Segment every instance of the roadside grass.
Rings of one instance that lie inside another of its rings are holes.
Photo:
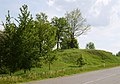
[[[40,80],[49,78],[53,78],[57,77],[66,76],[74,74],[87,72],[101,69],[109,68],[113,67],[120,66],[120,58],[113,55],[112,54],[112,53],[100,50],[84,50],[75,49],[71,49],[67,50],[63,50],[59,51],[56,53],[57,59],[51,66],[51,70],[49,70],[48,65],[48,64],[43,65],[42,68],[32,68],[31,71],[27,71],[26,75],[22,70],[17,72],[11,76],[9,76],[8,74],[4,75],[6,74],[1,74],[0,77],[0,84],[13,84],[18,83],[27,82],[35,80]],[[80,54],[81,55],[84,57],[84,58],[86,65],[82,66],[83,67],[79,67],[76,65],[76,61]]]

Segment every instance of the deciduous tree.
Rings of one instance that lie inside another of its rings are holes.
[[[56,31],[56,37],[57,45],[57,49],[58,49],[62,46],[60,44],[63,40],[64,39],[65,40],[64,36],[65,38],[65,34],[66,36],[69,32],[68,31],[68,25],[67,20],[63,17],[61,18],[56,17],[52,18],[52,24],[57,28]]]
[[[86,44],[86,49],[95,49],[95,46],[93,42],[88,42],[90,43]]]
[[[86,21],[85,17],[84,19],[79,9],[76,9],[70,12],[67,12],[66,14],[66,18],[70,28],[69,31],[71,34],[70,39],[71,37],[71,48],[74,48],[75,46],[73,42],[75,38],[86,33],[90,28],[90,24],[89,26],[86,22]]]

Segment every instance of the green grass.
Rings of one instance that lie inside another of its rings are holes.
[[[43,68],[32,68],[30,72],[29,70],[25,75],[22,70],[17,72],[11,76],[9,76],[8,74],[4,75],[6,74],[1,75],[0,82],[0,84],[12,84],[20,82],[25,82],[35,80],[39,80],[43,79],[56,77],[69,75],[73,74],[86,72],[96,70],[118,66],[120,65],[120,58],[113,55],[112,54],[112,53],[100,50],[93,50],[77,49],[71,49],[67,50],[60,50],[56,52],[56,55],[57,59],[51,66],[51,70],[48,69],[48,64],[44,64],[42,67]],[[86,64],[87,65],[81,66],[83,67],[78,67],[76,64],[76,60],[82,55]]]

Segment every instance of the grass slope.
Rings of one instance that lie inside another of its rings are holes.
[[[12,84],[18,82],[23,82],[35,80],[49,78],[55,77],[68,75],[73,74],[89,71],[96,70],[104,68],[106,68],[120,65],[120,57],[115,57],[117,56],[112,55],[112,53],[101,50],[94,50],[78,49],[70,49],[66,50],[62,50],[56,51],[55,56],[56,54],[57,59],[51,66],[51,70],[48,69],[48,64],[44,64],[42,68],[32,68],[30,72],[29,70],[25,75],[22,70],[15,73],[12,77],[10,76],[5,75],[5,77],[1,77],[0,80],[0,84]],[[82,66],[84,67],[78,67],[76,64],[76,60],[82,55],[86,64],[86,65]]]
[[[68,49],[70,50],[66,50],[57,52],[57,55],[59,59],[59,61],[69,64],[71,64],[75,65],[76,63],[76,61],[80,55],[82,55],[87,65],[101,65],[103,63],[108,63],[106,64],[111,63],[120,63],[120,61],[119,57],[117,57],[113,55],[112,54],[111,52],[107,52],[102,50],[94,50],[82,49],[78,50],[80,49]]]

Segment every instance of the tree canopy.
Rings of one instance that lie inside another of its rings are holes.
[[[74,11],[68,12],[66,13],[65,16],[69,25],[70,28],[69,29],[71,41],[70,44],[71,46],[69,47],[74,48],[75,47],[74,42],[75,37],[77,37],[84,34],[90,29],[90,24],[89,26],[86,22],[86,21],[85,17],[84,19],[79,9],[78,8],[76,9],[72,10]]]
[[[0,72],[4,72],[7,70],[10,74],[22,69],[26,74],[26,70],[30,70],[33,67],[41,67],[43,63],[43,61],[47,62],[49,65],[49,70],[50,68],[51,63],[52,64],[55,59],[56,61],[56,57],[54,54],[54,50],[56,45],[57,45],[57,49],[61,49],[78,48],[78,43],[76,37],[81,35],[87,32],[88,31],[90,26],[86,24],[86,20],[83,18],[79,9],[76,9],[68,13],[67,12],[65,17],[53,17],[51,21],[48,20],[48,16],[45,13],[41,12],[37,14],[36,15],[35,20],[29,10],[28,6],[27,5],[23,5],[20,9],[20,13],[19,13],[17,18],[11,17],[10,12],[9,10],[8,13],[6,16],[6,20],[7,21],[3,22],[4,31],[0,31]],[[40,64],[40,66],[37,65]]]
[[[86,49],[95,49],[95,46],[93,42],[88,42],[90,43],[86,44]]]

